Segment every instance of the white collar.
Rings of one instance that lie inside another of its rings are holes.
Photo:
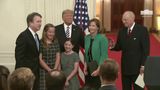
[[[101,87],[108,86],[115,86],[114,82],[113,84],[102,84]]]
[[[28,28],[29,30],[35,39],[35,36],[36,32],[34,32],[29,26]]]
[[[67,27],[71,28],[70,29],[71,31],[72,27],[72,24],[69,25],[69,26],[64,23],[64,29],[66,30]]]
[[[135,21],[129,29],[132,31],[135,25]]]
[[[69,27],[69,38],[71,38],[72,30],[72,24],[70,25],[69,26],[64,23],[64,29],[66,33],[67,27]]]

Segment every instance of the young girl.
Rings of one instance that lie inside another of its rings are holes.
[[[79,83],[77,75],[79,65],[78,63],[80,59],[77,53],[72,50],[73,46],[74,47],[72,42],[71,39],[67,39],[64,44],[65,52],[64,51],[61,55],[61,60],[62,70],[65,74],[67,76],[66,85],[65,83],[66,87],[65,90],[78,90],[79,88]]]
[[[40,66],[41,64],[40,73],[40,90],[46,90],[45,79],[46,73],[50,73],[52,69],[59,69],[60,65],[60,50],[58,42],[55,37],[55,27],[51,24],[46,24],[43,31],[42,38],[40,44]]]

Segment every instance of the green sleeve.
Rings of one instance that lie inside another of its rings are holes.
[[[103,63],[104,63],[104,62],[108,57],[108,39],[104,36],[102,36],[100,43],[100,52],[101,54],[100,58],[99,65]]]

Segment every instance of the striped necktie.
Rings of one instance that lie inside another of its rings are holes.
[[[69,36],[70,32],[69,29],[71,28],[67,27],[66,32],[66,37],[69,38],[70,34]]]

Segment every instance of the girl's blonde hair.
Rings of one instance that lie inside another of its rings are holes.
[[[45,25],[43,31],[42,36],[42,40],[41,38],[42,44],[45,46],[43,47],[48,47],[48,45],[46,41],[47,41],[47,32],[49,29],[49,28],[53,27],[51,28],[55,28],[55,26],[53,24],[49,23]],[[56,38],[54,35],[52,42],[54,42],[54,41]]]

